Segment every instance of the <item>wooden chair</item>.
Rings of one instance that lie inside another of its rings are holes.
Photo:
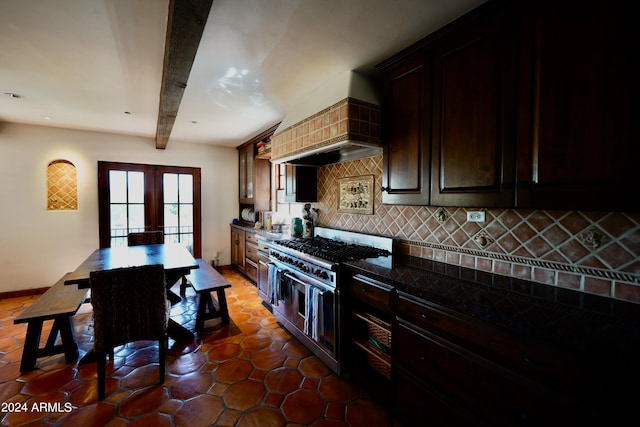
[[[127,235],[128,246],[146,245],[153,244],[164,244],[164,233],[161,231],[144,231],[142,232],[132,232]]]
[[[97,356],[98,370],[98,399],[102,400],[105,396],[106,364],[107,353],[113,361],[113,348],[131,342],[143,340],[158,340],[160,383],[164,383],[166,350],[168,345],[166,332],[169,315],[170,305],[167,299],[164,269],[162,265],[146,266],[125,268],[103,271],[90,272],[91,299],[93,307],[94,329],[94,350]]]
[[[144,231],[142,232],[132,232],[127,235],[128,246],[132,246],[156,244],[164,244],[164,233],[161,231]],[[186,278],[182,277],[180,285],[180,295],[184,298],[186,295],[186,289],[189,285]],[[172,299],[177,298],[174,302],[175,303],[180,300],[172,291],[168,298]]]

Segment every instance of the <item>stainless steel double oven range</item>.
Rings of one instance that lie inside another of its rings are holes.
[[[340,374],[340,345],[342,310],[342,291],[340,286],[342,271],[342,263],[349,260],[373,259],[376,263],[390,266],[393,242],[391,238],[320,227],[314,227],[314,238],[302,238],[275,240],[269,243],[269,262],[267,299],[277,320],[335,372]]]

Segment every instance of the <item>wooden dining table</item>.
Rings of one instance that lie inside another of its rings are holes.
[[[96,249],[87,259],[65,278],[65,285],[77,284],[79,288],[90,288],[90,272],[95,271],[100,271],[131,267],[160,264],[164,266],[167,288],[170,301],[174,304],[180,301],[180,297],[169,290],[178,280],[187,275],[193,269],[199,268],[197,261],[184,246],[176,244],[157,244],[153,245],[146,245]],[[177,341],[194,339],[195,334],[174,320],[169,318],[167,333],[170,337]]]

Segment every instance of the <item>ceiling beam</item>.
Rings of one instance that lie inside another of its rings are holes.
[[[187,83],[188,79],[202,35],[209,15],[213,0],[169,0],[169,6],[162,78],[156,136],[156,149],[165,149],[169,139]]]

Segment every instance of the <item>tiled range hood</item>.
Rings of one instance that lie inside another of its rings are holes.
[[[379,98],[374,86],[363,76],[354,72],[348,72],[319,89],[294,109],[282,122],[271,139],[272,143],[271,161],[275,163],[285,163],[318,166],[382,154]]]

